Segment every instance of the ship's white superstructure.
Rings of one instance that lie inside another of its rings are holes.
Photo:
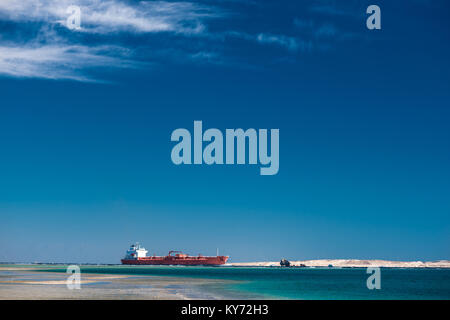
[[[132,244],[126,253],[125,259],[134,259],[146,257],[146,255],[148,251],[138,243],[134,244]]]

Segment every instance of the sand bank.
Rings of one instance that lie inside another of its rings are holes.
[[[0,300],[23,299],[27,300],[78,299],[139,299],[152,300],[216,299],[221,298],[201,289],[209,285],[214,284],[215,280],[191,279],[169,277],[99,274],[81,273],[81,289],[69,290],[66,284],[69,275],[65,273],[49,272],[43,272],[32,266],[26,267],[0,267]]]
[[[334,267],[380,267],[403,268],[450,268],[450,260],[444,260],[428,262],[418,261],[400,261],[378,260],[368,260],[346,259],[321,259],[319,260],[301,260],[295,261],[289,260],[292,266],[300,266],[304,265],[308,267],[327,267],[331,264]],[[280,261],[273,261],[271,262],[255,262],[233,263],[229,264],[232,266],[252,266],[265,267],[280,266]]]

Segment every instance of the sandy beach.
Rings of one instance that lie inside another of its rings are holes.
[[[66,283],[69,275],[65,273],[39,271],[39,267],[30,265],[18,267],[0,267],[0,300],[27,299],[37,300],[68,299],[141,299],[149,300],[212,299],[220,298],[199,289],[206,285],[214,285],[215,280],[210,280],[185,278],[141,276],[98,274],[82,273],[81,278],[81,290],[68,290]]]
[[[306,260],[290,261],[291,266],[322,267],[327,267],[331,265],[334,267],[362,268],[373,267],[402,268],[450,268],[450,260],[444,260],[428,262],[418,261],[400,261],[378,260],[368,260],[346,259],[321,259],[319,260]],[[280,266],[280,261],[273,261],[271,262],[253,262],[235,263],[231,263],[232,266],[249,267],[253,266],[256,267],[269,267]]]

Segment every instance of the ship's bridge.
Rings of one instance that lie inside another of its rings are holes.
[[[125,259],[134,259],[146,257],[146,255],[148,251],[138,243],[134,244],[132,244],[126,254]]]

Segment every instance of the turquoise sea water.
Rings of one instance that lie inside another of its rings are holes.
[[[444,269],[401,269],[381,268],[381,290],[369,290],[365,284],[369,275],[364,268],[260,268],[238,267],[194,267],[172,266],[82,266],[81,271],[86,273],[117,274],[147,276],[163,276],[223,280],[204,285],[197,289],[213,293],[217,298],[248,299],[268,298],[273,299],[450,299],[450,270]],[[43,268],[42,271],[66,272],[66,268]]]

